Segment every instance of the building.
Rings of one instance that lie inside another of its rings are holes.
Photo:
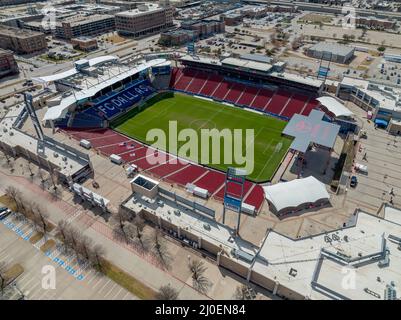
[[[99,47],[98,46],[96,38],[92,38],[83,36],[81,37],[71,39],[71,43],[74,49],[76,49],[84,51],[90,51],[95,50]]]
[[[0,48],[7,49],[11,50],[17,53],[23,54],[27,54],[47,49],[47,45],[46,38],[44,34],[38,32],[8,27],[0,27]]]
[[[355,48],[350,46],[342,45],[337,43],[323,42],[319,42],[311,47],[307,50],[306,54],[311,57],[330,61],[343,64],[346,64],[350,62],[354,56]]]
[[[137,8],[119,13],[115,14],[116,27],[117,31],[122,34],[135,37],[139,37],[158,32],[167,28],[173,26],[173,8],[169,6],[164,7],[154,3],[145,3],[137,6]]]
[[[197,21],[186,21],[181,23],[181,28],[185,30],[189,30],[194,31],[199,38],[204,38],[208,37],[217,33],[224,33],[225,31],[225,24],[223,20],[199,20]]]
[[[14,74],[19,73],[18,65],[17,64],[12,53],[12,52],[7,51],[3,50],[0,49],[0,78],[10,75]]]
[[[196,34],[194,31],[188,30],[180,30],[182,29],[178,30],[169,31],[161,33],[160,40],[159,38],[159,43],[165,46],[180,46],[185,44],[191,41],[196,38]]]
[[[56,28],[55,33],[56,37],[67,39],[75,38],[82,36],[95,35],[99,34],[106,33],[115,29],[115,20],[114,16],[110,15],[105,15],[96,14],[92,15],[79,15],[66,18],[56,24]]]
[[[236,26],[242,23],[243,21],[243,15],[240,13],[229,13],[227,14],[223,14],[222,17],[224,21],[225,25],[230,26]]]
[[[375,29],[393,29],[395,28],[397,24],[395,20],[390,20],[382,19],[375,17],[365,17],[360,16],[356,17],[355,22],[357,26],[365,27]]]

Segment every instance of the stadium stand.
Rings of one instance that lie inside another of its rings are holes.
[[[248,85],[230,80],[226,79],[222,76],[217,74],[208,74],[204,72],[192,69],[187,67],[186,69],[173,68],[170,84],[170,88],[175,90],[203,96],[235,104],[244,107],[248,107],[288,120],[296,113],[309,114],[311,110],[319,106],[319,102],[315,100],[315,96],[311,97],[303,94],[290,92],[289,89],[278,88],[278,90],[268,89],[264,87],[257,87],[256,83]]]
[[[174,162],[175,158],[161,151],[157,151],[159,155],[165,156],[166,161],[160,164],[149,161],[149,158],[153,153],[148,150],[154,150],[133,139],[131,139],[110,129],[96,129],[88,130],[80,129],[64,128],[63,131],[77,140],[86,139],[90,141],[93,147],[106,156],[113,154],[121,156],[125,163],[134,163],[139,169],[166,181],[180,185],[184,188],[187,183],[193,183],[197,186],[208,190],[210,194],[221,200],[224,193],[224,187],[225,175],[224,173],[195,164],[190,164],[183,160]],[[263,191],[260,186],[249,181],[246,181],[244,191],[246,196],[245,203],[253,205],[259,210],[263,204],[264,198]],[[235,188],[229,191],[235,194],[239,191]]]

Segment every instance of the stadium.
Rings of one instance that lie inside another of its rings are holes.
[[[281,63],[272,64],[252,57],[228,58],[221,60],[191,56],[161,58],[154,58],[134,63],[123,63],[115,56],[104,56],[88,60],[77,61],[74,68],[63,73],[32,79],[49,87],[54,86],[59,94],[47,100],[48,108],[43,119],[44,125],[62,131],[78,140],[86,140],[99,153],[109,157],[116,157],[124,163],[149,176],[178,187],[184,188],[190,184],[206,191],[208,197],[221,201],[224,197],[226,172],[229,166],[221,164],[202,164],[199,157],[184,158],[177,162],[175,152],[151,147],[145,137],[149,129],[160,128],[166,131],[170,120],[176,120],[181,128],[204,129],[255,129],[255,158],[254,171],[247,176],[242,193],[243,203],[251,207],[251,212],[259,212],[264,202],[263,183],[269,182],[285,159],[294,154],[290,146],[294,138],[281,133],[294,114],[307,116],[315,109],[320,109],[320,103],[317,99],[323,91],[323,81],[286,73]],[[155,164],[148,160],[149,154],[166,153],[166,162]],[[337,121],[326,108],[324,121]],[[240,195],[241,189],[234,186],[230,193]]]

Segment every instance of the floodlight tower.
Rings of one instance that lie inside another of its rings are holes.
[[[237,226],[236,230],[237,236],[239,232],[241,213],[242,205],[244,194],[244,188],[246,177],[246,171],[242,169],[235,168],[229,167],[226,173],[226,179],[224,189],[223,217],[223,225],[225,222],[225,217],[226,209],[230,209],[238,213]],[[239,185],[240,190],[239,194],[234,192],[229,188],[232,186],[237,189]]]

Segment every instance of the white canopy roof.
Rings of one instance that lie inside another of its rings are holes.
[[[59,105],[49,108],[45,114],[43,120],[54,120],[60,118],[64,118],[68,112],[68,108],[73,105],[77,102],[91,97],[101,90],[113,84],[148,68],[165,62],[165,59],[155,59],[144,63],[118,75],[84,90],[79,91],[62,99]]]
[[[344,105],[334,98],[329,96],[325,96],[315,99],[317,100],[332,113],[337,117],[340,116],[352,116],[353,114],[349,109],[344,106]]]
[[[313,203],[321,199],[329,199],[330,197],[326,189],[325,185],[312,176],[306,178],[293,180],[289,182],[283,182],[268,186],[263,187],[266,199],[273,204],[277,211],[279,211],[285,208],[296,207],[304,203]]]
[[[41,83],[48,83],[67,78],[74,75],[78,73],[79,72],[74,66],[74,68],[67,70],[63,72],[47,76],[41,77],[32,78],[32,80]],[[94,66],[98,64],[110,61],[117,61],[119,57],[115,56],[110,55],[106,56],[102,56],[93,58],[88,60],[84,59],[77,61],[77,63],[87,61],[89,62],[89,66]]]

